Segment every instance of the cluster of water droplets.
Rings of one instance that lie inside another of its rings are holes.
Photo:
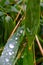
[[[21,35],[23,34],[23,28],[22,28],[18,30],[17,33],[14,34],[14,36],[12,36],[12,38],[8,40],[7,44],[6,44],[1,56],[0,61],[0,65],[12,65],[13,62],[17,53],[20,43],[20,40],[19,40]],[[19,44],[18,42],[19,41]]]

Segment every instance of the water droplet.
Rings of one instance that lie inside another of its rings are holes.
[[[9,44],[10,49],[11,48],[14,48],[14,45],[13,44]]]
[[[11,53],[14,54],[14,52]]]
[[[23,32],[23,30],[20,30],[21,35]]]
[[[11,51],[10,53],[9,51],[9,55],[12,55]]]
[[[5,59],[7,63],[8,61],[10,60],[6,58],[7,59]]]
[[[17,38],[16,36],[15,40],[19,39]]]

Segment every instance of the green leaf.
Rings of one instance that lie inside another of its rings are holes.
[[[0,3],[0,5],[4,5],[4,4],[6,0],[1,0]]]
[[[32,59],[33,59],[33,51],[31,50],[30,52],[28,49],[28,45],[27,45],[24,51],[24,56],[23,61],[23,65],[32,65],[30,64],[34,65],[34,63]]]
[[[27,8],[26,8],[26,21],[25,22],[26,35],[28,40],[27,44],[28,43],[28,49],[29,51],[28,51],[28,58],[29,60],[28,60],[28,65],[31,65],[32,62],[32,65],[35,65],[33,64],[34,61],[33,61],[33,51],[32,51],[33,42],[35,37],[35,34],[37,34],[37,31],[40,23],[40,1],[39,0],[27,0],[26,4],[27,4]],[[30,61],[31,60],[31,61]],[[33,61],[33,62],[32,61]],[[25,64],[24,65],[25,65]]]
[[[14,20],[9,16],[7,16],[6,15],[4,24],[5,28],[4,37],[4,41],[6,42],[10,35],[16,24],[17,23],[12,21]]]
[[[3,51],[1,57],[1,58],[0,62],[1,60],[0,65],[2,65],[13,65],[14,60],[17,54],[18,48],[19,50],[20,43],[21,43],[23,39],[25,34],[24,33],[24,26],[20,27],[19,27],[15,34],[8,40]],[[3,64],[1,64],[1,63],[2,63]]]
[[[40,22],[40,1],[38,0],[29,0],[31,1],[27,0],[27,4],[26,15],[26,22],[25,23],[26,33],[28,40],[28,44],[29,42],[28,46],[31,46],[35,37],[35,34],[37,34],[37,32]],[[33,1],[34,1],[34,2],[33,3]],[[29,7],[28,8],[28,6],[29,6]]]
[[[32,35],[37,33],[37,31],[40,21],[40,1],[38,0],[30,0],[32,1],[27,0],[27,4],[26,15],[26,23],[25,21],[26,26],[25,24],[27,33],[29,33],[29,35]],[[33,3],[33,1],[34,1],[34,2]],[[29,7],[28,8],[28,6],[29,6]]]

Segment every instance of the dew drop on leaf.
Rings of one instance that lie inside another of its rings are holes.
[[[23,30],[20,30],[21,35],[23,32]]]
[[[11,51],[10,53],[9,51],[9,55],[12,55]]]
[[[15,40],[19,39],[17,38],[16,36]]]
[[[9,44],[10,49],[11,48],[14,48],[14,45],[13,44]]]
[[[6,62],[9,62],[9,59],[6,58],[6,60],[5,58]]]

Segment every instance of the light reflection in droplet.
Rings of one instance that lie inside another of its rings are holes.
[[[13,44],[9,44],[10,49],[11,48],[14,48],[14,45]]]
[[[12,55],[11,51],[10,53],[9,51],[9,55]]]
[[[23,32],[23,30],[20,30],[21,35]]]
[[[19,39],[17,38],[16,36],[15,40]]]
[[[6,62],[9,62],[9,59],[6,58],[6,60],[5,58]]]

